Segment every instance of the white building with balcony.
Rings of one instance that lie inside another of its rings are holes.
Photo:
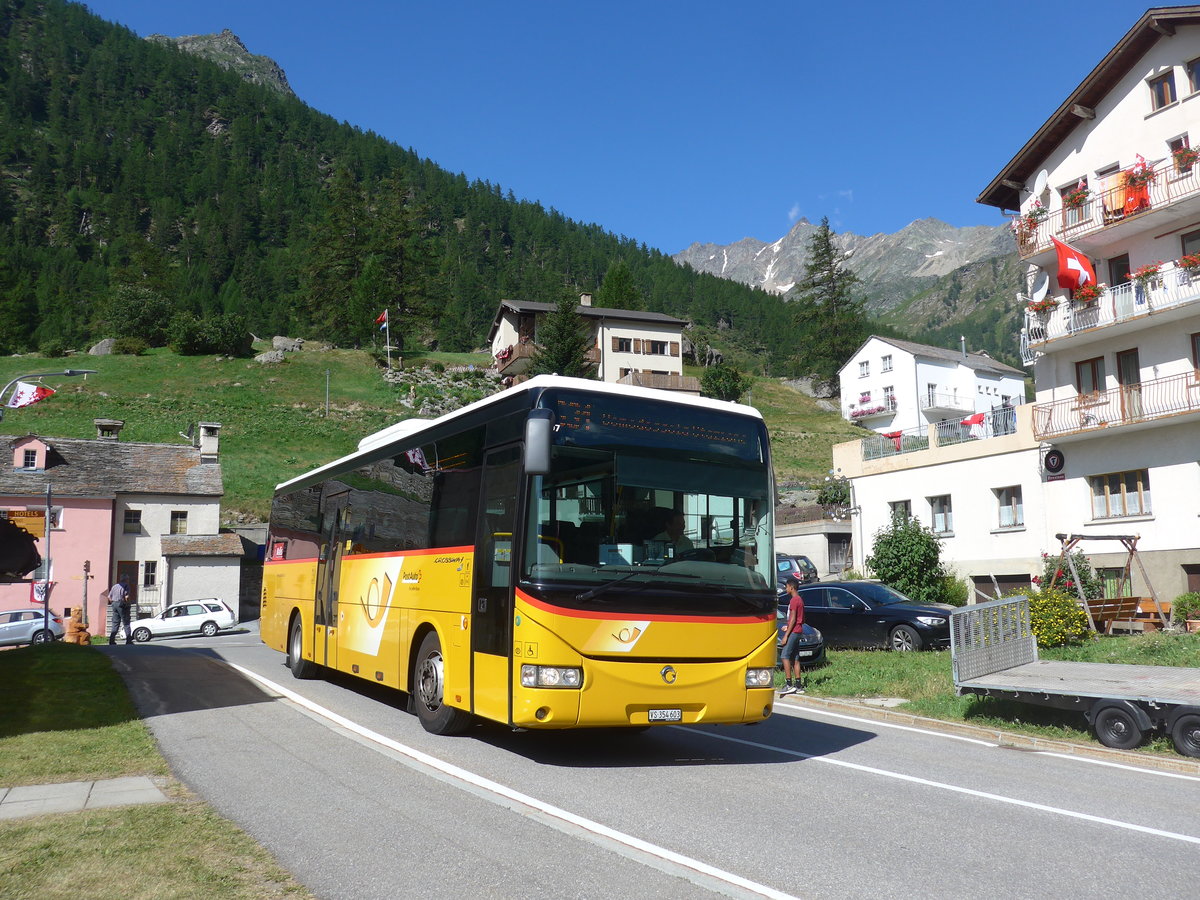
[[[576,311],[592,342],[587,354],[587,361],[595,367],[597,380],[700,394],[699,378],[683,375],[682,334],[686,321],[661,313],[592,306],[592,295],[583,293]],[[502,300],[487,338],[500,375],[520,379],[526,377],[538,345],[538,330],[545,316],[556,309],[556,304],[543,302]]]
[[[987,592],[992,575],[1006,588],[1041,571],[1040,553],[1060,551],[1059,534],[1084,536],[1079,547],[1110,582],[1129,559],[1122,545],[1087,538],[1122,536],[1135,538],[1139,559],[1160,601],[1200,587],[1200,168],[1192,148],[1200,146],[1200,6],[1149,9],[993,179],[978,201],[1012,212],[1017,251],[1029,265],[1026,291],[1016,299],[1027,307],[1021,354],[1034,373],[1036,402],[1017,411],[1015,433],[981,441],[935,428],[891,441],[881,436],[835,447],[835,463],[852,481],[859,513],[855,541],[869,541],[895,511],[909,511],[944,537],[944,559]],[[1104,290],[1096,300],[1060,288],[1054,237],[1088,257]],[[1146,595],[1148,587],[1136,569],[1128,593]]]
[[[839,371],[842,417],[880,434],[893,434],[925,428],[932,423],[947,423],[944,427],[959,426],[963,419],[984,412],[986,428],[1002,428],[1012,421],[1012,407],[1024,402],[1024,371],[997,361],[985,353],[968,353],[964,345],[959,351],[871,335]]]

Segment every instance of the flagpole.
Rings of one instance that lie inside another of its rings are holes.
[[[390,315],[385,307],[385,318],[384,322],[385,328],[385,344],[387,356],[387,366],[388,370],[391,370],[390,347]]]

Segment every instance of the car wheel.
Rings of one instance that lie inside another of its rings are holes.
[[[207,637],[213,637],[218,633],[219,629],[215,622],[209,621],[203,624],[201,628],[201,633]]]
[[[41,629],[34,632],[31,637],[31,644],[36,645],[49,643],[54,640],[54,634],[50,631],[45,629]]]
[[[922,637],[909,625],[898,625],[890,632],[889,641],[890,649],[897,651],[918,651],[922,649],[924,643]]]
[[[132,637],[135,642],[149,642],[151,638],[151,632],[146,627],[139,627],[132,632]]]
[[[303,658],[303,636],[301,619],[297,616],[293,623],[289,636],[287,660],[287,664],[296,679],[310,679],[316,677],[316,664]]]
[[[1173,742],[1177,752],[1185,756],[1194,757],[1200,757],[1200,714],[1187,713],[1181,716],[1175,721],[1171,731]]]
[[[444,704],[445,664],[436,632],[430,631],[422,641],[415,668],[414,697],[417,715],[423,727],[432,734],[447,735],[459,733],[468,727],[471,721],[471,715]]]
[[[1133,715],[1128,710],[1115,706],[1106,706],[1095,715],[1094,726],[1096,735],[1100,742],[1106,746],[1117,749],[1132,749],[1142,742],[1144,734]]]

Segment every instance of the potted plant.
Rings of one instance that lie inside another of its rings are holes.
[[[1172,151],[1172,155],[1177,172],[1184,173],[1189,172],[1197,160],[1200,156],[1200,149],[1196,149],[1186,146],[1181,146]]]
[[[1190,632],[1200,632],[1200,592],[1192,591],[1181,594],[1175,598],[1172,605],[1171,620],[1176,626],[1183,627]]]
[[[1040,201],[1035,199],[1026,212],[1014,218],[1010,225],[1019,243],[1026,241],[1035,233],[1038,225],[1048,217],[1049,211]]]
[[[1177,262],[1177,266],[1188,272],[1193,277],[1200,274],[1200,252],[1195,253],[1182,256]]]
[[[1047,297],[1038,301],[1030,301],[1027,305],[1027,310],[1034,313],[1043,314],[1048,312],[1056,307],[1059,302],[1057,298]]]
[[[1063,206],[1070,209],[1076,209],[1082,207],[1086,202],[1091,194],[1085,184],[1081,183],[1063,195]]]
[[[1136,165],[1128,172],[1127,185],[1134,188],[1143,187],[1155,182],[1156,176],[1153,169],[1144,164]]]
[[[1129,279],[1133,281],[1143,290],[1158,287],[1161,282],[1160,275],[1162,260],[1142,265],[1128,275]]]
[[[1073,295],[1074,301],[1081,304],[1090,304],[1098,301],[1104,295],[1106,288],[1104,284],[1086,284],[1074,290]]]

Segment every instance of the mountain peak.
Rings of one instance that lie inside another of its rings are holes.
[[[268,57],[250,53],[241,39],[231,30],[227,28],[216,34],[189,35],[173,37],[158,34],[148,35],[147,40],[163,44],[173,44],[183,51],[210,60],[225,69],[239,74],[244,80],[271,88],[283,94],[295,96],[289,84],[284,70],[273,60]]]

